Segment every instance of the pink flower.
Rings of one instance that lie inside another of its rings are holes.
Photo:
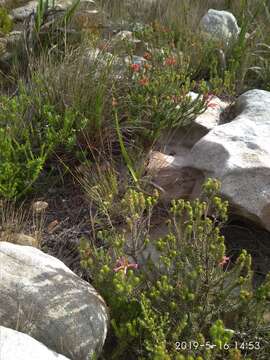
[[[138,264],[136,263],[129,263],[128,259],[126,257],[122,257],[118,259],[116,265],[117,267],[113,269],[116,272],[123,270],[124,272],[124,274],[126,274],[128,269],[131,268],[136,269],[138,268]]]
[[[133,72],[139,72],[140,70],[140,64],[138,64],[134,63],[136,64],[131,64],[131,68]]]
[[[223,256],[222,260],[219,262],[219,266],[223,267],[225,265],[229,262],[230,258],[231,257]]]
[[[210,107],[211,108],[215,108],[220,106],[214,102],[213,99],[216,96],[212,94],[207,94],[204,98],[205,101],[208,108]]]
[[[175,65],[176,63],[176,59],[173,57],[169,57],[165,59],[165,65],[172,66],[170,65]]]
[[[208,105],[208,109],[210,107],[211,108],[215,108],[219,107],[219,105],[214,103],[209,103]]]

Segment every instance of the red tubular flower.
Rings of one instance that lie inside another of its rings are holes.
[[[215,108],[219,107],[219,105],[215,103],[208,103],[208,108]]]
[[[165,59],[165,65],[170,66],[177,64],[176,63],[176,59],[173,57],[169,57]]]
[[[134,63],[136,64],[131,64],[131,68],[133,72],[139,72],[140,70],[140,66],[141,68],[140,64],[138,64]]]
[[[143,56],[146,60],[151,60],[152,56],[149,52],[145,52]]]
[[[113,269],[116,272],[123,270],[124,272],[124,274],[126,274],[128,269],[131,268],[136,269],[138,268],[138,264],[136,263],[129,263],[128,259],[126,257],[122,257],[118,259],[116,265],[117,267]]]
[[[225,265],[229,262],[230,258],[231,257],[223,256],[222,260],[219,262],[219,266],[223,267]]]
[[[216,108],[220,106],[216,103],[215,103],[213,99],[215,96],[216,95],[210,93],[206,95],[205,94],[204,99],[208,108]]]
[[[142,86],[147,86],[149,83],[149,79],[146,77],[144,77],[139,80],[139,84]]]

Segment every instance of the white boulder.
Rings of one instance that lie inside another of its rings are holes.
[[[68,360],[68,358],[62,355],[58,354],[53,351],[49,349],[44,345],[28,335],[25,334],[6,327],[0,326],[0,356],[1,360],[28,360],[32,359],[45,360]]]
[[[26,4],[20,7],[16,8],[15,8],[11,11],[11,15],[14,21],[23,21],[27,18],[33,13],[36,13],[36,10],[38,5],[38,1],[34,1],[36,0],[28,2]]]
[[[226,46],[230,45],[233,40],[236,40],[240,32],[240,28],[238,26],[237,21],[233,14],[229,12],[225,11],[221,11],[212,9],[209,9],[207,13],[203,17],[200,22],[200,28],[206,40],[215,40],[220,43]]]
[[[98,355],[101,351],[107,334],[108,318],[107,308],[104,301],[91,285],[81,279],[59,260],[33,247],[16,245],[8,242],[0,242],[0,324],[6,327],[18,330],[31,336],[45,345],[49,348],[74,360],[89,360],[94,354]]]
[[[234,117],[232,121],[216,127],[195,144],[191,151],[188,161],[190,166],[202,171],[206,177],[214,177],[220,179],[222,184],[222,195],[229,199],[239,214],[256,221],[262,225],[268,230],[270,230],[270,119],[270,92],[259,90],[250,90],[239,97],[234,107]]]

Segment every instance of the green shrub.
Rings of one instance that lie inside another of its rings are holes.
[[[31,135],[28,130],[24,131],[23,139],[24,143],[23,144],[19,142],[9,134],[8,130],[0,129],[0,196],[9,199],[13,198],[19,195],[23,195],[34,183],[39,175],[42,169],[46,159],[46,154],[44,150],[43,146],[38,153],[34,154],[31,144]]]
[[[109,307],[111,318],[111,330],[103,355],[105,359],[195,359],[245,359],[253,356],[256,350],[256,359],[265,359],[269,351],[269,330],[263,316],[269,311],[270,287],[270,277],[257,289],[253,289],[252,284],[251,258],[244,249],[234,264],[225,255],[224,239],[220,234],[220,229],[227,216],[228,203],[221,200],[217,195],[221,185],[215,180],[208,180],[204,185],[204,198],[191,203],[183,200],[173,201],[168,222],[168,235],[155,241],[155,246],[159,254],[159,260],[155,262],[150,258],[145,262],[140,255],[149,242],[149,231],[153,209],[157,201],[157,196],[147,196],[134,190],[128,190],[122,201],[122,215],[126,223],[122,230],[115,228],[99,233],[99,248],[83,239],[81,243],[81,262],[90,272],[94,286],[105,299]]]
[[[9,199],[22,196],[30,189],[39,176],[48,157],[61,146],[68,152],[75,146],[76,142],[77,130],[83,128],[83,123],[73,111],[67,110],[60,115],[51,104],[45,103],[33,92],[28,93],[25,88],[21,83],[19,96],[12,98],[3,95],[0,99],[0,122],[1,126],[0,133],[0,196]]]
[[[179,127],[191,124],[195,117],[206,109],[204,102],[199,99],[193,101],[187,96],[189,91],[195,87],[195,84],[191,82],[185,66],[181,60],[181,54],[174,54],[168,49],[162,49],[156,53],[150,54],[151,60],[147,63],[136,68],[136,64],[131,65],[131,73],[130,90],[127,95],[127,101],[129,117],[127,126],[133,127],[135,135],[137,129],[141,140],[147,142],[151,145],[157,141],[164,130],[174,130]]]
[[[118,138],[122,138],[121,143],[128,147],[130,156],[140,157],[138,149],[148,149],[156,143],[164,132],[172,132],[177,128],[191,124],[194,119],[206,109],[205,102],[198,96],[197,100],[192,100],[188,95],[189,91],[196,89],[202,92],[199,85],[191,81],[188,71],[188,64],[183,58],[182,54],[168,44],[170,37],[169,32],[159,41],[165,45],[161,48],[155,48],[153,44],[149,45],[149,49],[144,55],[147,61],[140,63],[134,62],[132,51],[130,55],[128,67],[124,74],[122,84],[114,87],[114,113],[117,117],[116,125],[116,129],[118,133]],[[155,35],[153,35],[153,28],[150,26],[137,33],[138,37],[151,41]],[[130,163],[124,153],[122,144],[121,151],[126,163]]]
[[[13,23],[11,18],[8,13],[7,9],[4,8],[0,6],[0,32],[1,32],[5,34],[9,33],[12,29],[13,27]]]
[[[1,106],[0,121],[1,125],[0,136],[0,169],[0,196],[5,198],[10,199],[22,194],[29,189],[38,176],[43,167],[46,158],[46,154],[44,146],[40,147],[37,152],[34,150],[33,141],[33,133],[28,125],[24,123],[23,118],[30,100],[26,96],[22,96],[19,101],[15,98],[10,100],[6,97],[1,97]]]

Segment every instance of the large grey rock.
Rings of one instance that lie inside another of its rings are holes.
[[[1,326],[0,327],[0,360],[28,360],[32,359],[45,360],[68,360],[68,358],[62,355],[58,354],[51,350],[47,348],[47,347],[31,337],[23,333]]]
[[[200,22],[200,28],[203,34],[207,40],[215,40],[227,46],[234,40],[238,37],[240,30],[238,26],[236,18],[230,12],[211,9],[210,8],[206,14],[203,17]]]
[[[26,333],[47,346],[51,349],[68,357],[73,360],[89,360],[94,353],[99,354],[106,338],[108,318],[107,309],[105,303],[92,286],[78,277],[59,260],[42,252],[36,248],[11,244],[6,242],[0,242],[0,321],[1,325]]]
[[[94,1],[92,0],[82,0],[77,6],[73,15],[74,21],[72,23],[78,25],[80,29],[86,27],[90,27],[97,26],[101,24],[104,18],[102,13],[98,10]],[[13,8],[11,15],[14,21],[23,21],[27,18],[33,13],[37,12],[38,0],[33,0],[27,2],[21,6]],[[55,11],[65,11],[72,7],[74,3],[74,0],[56,0],[54,4],[52,1],[49,1],[49,5],[50,9],[54,5]]]
[[[0,0],[0,6],[2,6],[8,9],[12,9],[17,7],[22,6],[28,3],[30,1],[28,0]]]
[[[14,21],[23,21],[31,15],[31,14],[36,12],[38,1],[31,1],[20,7],[16,8],[11,11],[11,15]]]
[[[189,166],[202,171],[206,177],[215,177],[220,179],[222,183],[222,194],[231,201],[237,212],[242,215],[256,221],[270,231],[270,115],[270,92],[259,90],[250,90],[239,97],[235,105],[233,112],[233,121],[215,127],[192,148],[190,156],[187,162]]]

